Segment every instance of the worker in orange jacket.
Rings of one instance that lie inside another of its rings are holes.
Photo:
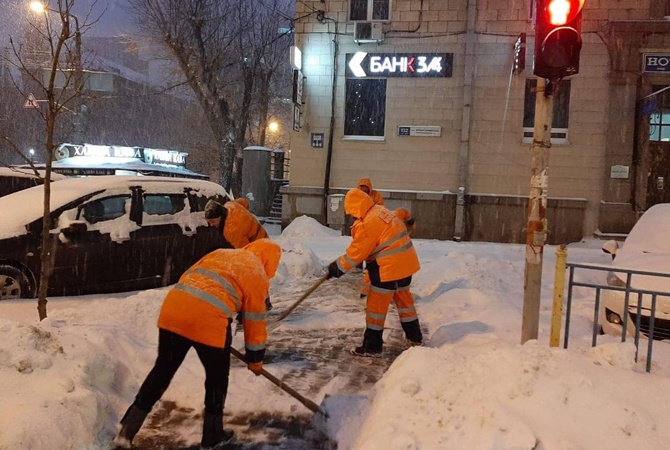
[[[363,177],[358,180],[357,187],[370,196],[374,204],[384,205],[384,201],[381,193],[373,189],[371,181],[368,177]]]
[[[409,211],[401,207],[395,209],[394,213],[405,225],[407,229],[410,234],[415,230],[416,225],[415,220],[411,215]],[[369,294],[371,282],[368,270],[366,269],[364,272],[364,278],[361,287],[360,298],[365,298]]]
[[[195,349],[205,371],[205,411],[201,444],[201,449],[213,449],[233,438],[233,431],[223,431],[223,410],[228,387],[231,350],[231,321],[236,311],[244,311],[244,334],[247,368],[257,375],[261,374],[267,334],[265,316],[265,300],[270,285],[269,281],[275,274],[281,254],[281,247],[267,239],[260,239],[240,249],[218,249],[204,256],[180,277],[179,281],[168,293],[161,308],[158,320],[158,355],[154,366],[144,381],[134,401],[121,420],[121,429],[114,442],[119,448],[131,448],[132,441],[152,408],[166,390],[191,347]]]
[[[384,205],[384,201],[382,195],[377,191],[373,189],[372,184],[370,178],[366,177],[363,177],[358,180],[357,187],[370,196],[374,204]],[[360,297],[363,298],[369,293],[370,280],[368,271],[363,266],[362,262],[357,268],[363,269],[364,274],[364,278],[362,283]]]
[[[210,226],[217,227],[221,232],[225,240],[234,248],[241,248],[251,242],[268,237],[267,233],[256,217],[252,214],[240,203],[236,201],[228,201],[224,205],[214,200],[209,200],[205,207],[205,218]]]
[[[360,262],[365,261],[370,275],[371,286],[366,305],[366,328],[363,340],[363,345],[352,350],[353,354],[359,356],[380,356],[383,344],[382,334],[387,313],[391,300],[395,302],[406,338],[414,345],[422,344],[422,335],[413,297],[409,288],[412,276],[420,267],[419,261],[405,224],[391,211],[380,205],[375,205],[370,197],[359,189],[352,189],[346,194],[344,203],[345,213],[357,218],[351,229],[352,241],[344,254],[328,266],[328,277],[338,277],[356,267]]]
[[[210,226],[215,227],[219,230],[223,237],[227,247],[238,248],[242,248],[249,243],[259,239],[263,239],[268,237],[267,232],[253,214],[248,211],[248,201],[246,205],[238,199],[227,202],[223,205],[213,199],[208,201],[205,207],[205,218]],[[269,311],[273,308],[269,296],[266,300],[266,309]]]

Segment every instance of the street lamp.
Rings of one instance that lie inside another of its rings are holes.
[[[75,32],[74,36],[75,42],[75,52],[70,64],[74,67],[75,100],[76,104],[74,109],[75,113],[74,126],[75,124],[73,139],[75,144],[82,144],[83,123],[81,115],[83,106],[81,98],[84,88],[84,84],[82,62],[82,55],[81,34],[79,21],[76,15],[72,14],[69,10],[69,8],[64,11],[55,10],[47,8],[42,2],[36,0],[29,3],[28,7],[33,11],[40,14],[46,14],[47,11],[61,14],[66,13],[61,17],[65,17],[64,25],[67,26],[69,32],[69,19],[72,18],[75,23]]]
[[[32,149],[29,149],[30,160],[32,164],[34,161],[35,150],[31,148]]]
[[[270,123],[268,126],[269,131],[273,132],[277,132],[279,128],[279,124],[277,122],[273,121],[274,122],[270,122]]]

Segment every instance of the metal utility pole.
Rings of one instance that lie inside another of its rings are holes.
[[[553,109],[553,83],[548,84],[544,78],[540,77],[537,81],[534,126],[534,136],[531,148],[531,177],[526,232],[527,236],[526,247],[524,281],[524,297],[522,323],[521,343],[538,338],[541,286],[542,278],[543,252],[546,239],[546,230],[547,226],[545,217],[547,202],[549,150],[551,146],[551,129]]]

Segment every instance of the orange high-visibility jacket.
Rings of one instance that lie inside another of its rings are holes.
[[[228,213],[224,224],[223,235],[226,241],[230,243],[235,248],[241,248],[253,241],[269,237],[267,233],[258,220],[246,208],[236,201],[228,201],[224,205]]]
[[[337,264],[341,271],[346,272],[351,270],[365,260],[369,261],[376,260],[379,266],[380,276],[381,281],[390,281],[402,279],[416,273],[420,267],[419,261],[405,224],[391,211],[380,205],[374,205],[372,200],[366,193],[359,189],[352,189],[346,194],[344,203],[345,213],[357,218],[351,229],[352,241],[345,253],[337,260]]]
[[[357,187],[363,186],[367,186],[370,191],[369,195],[373,201],[374,204],[383,205],[384,201],[381,193],[377,191],[372,188],[372,184],[370,178],[364,177],[359,179]]]
[[[218,249],[206,255],[193,265],[180,277],[179,281],[168,293],[163,303],[158,320],[158,327],[171,331],[194,341],[214,347],[224,348],[226,344],[226,331],[229,323],[237,312],[243,312],[243,322],[246,353],[248,362],[262,361],[267,336],[265,316],[265,301],[269,288],[269,279],[274,276],[281,254],[281,248],[267,238],[253,242],[243,249]]]
[[[242,205],[245,209],[249,210],[249,203],[247,199],[243,197],[239,197],[239,198],[234,199],[234,201]]]

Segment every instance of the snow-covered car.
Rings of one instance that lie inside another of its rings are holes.
[[[49,245],[51,257],[51,267],[48,296],[119,292],[159,287],[174,283],[187,268],[206,253],[223,244],[223,238],[215,228],[209,227],[204,217],[204,207],[209,198],[225,199],[228,195],[220,185],[203,180],[159,177],[98,176],[63,180],[51,185]],[[14,298],[31,298],[37,295],[41,263],[41,233],[43,220],[44,186],[37,186],[0,198],[0,300]]]
[[[640,303],[640,332],[644,335],[649,336],[652,299],[652,295],[642,293],[642,302],[638,301],[640,292],[657,293],[654,320],[653,339],[670,339],[670,204],[657,204],[647,210],[640,218],[628,235],[620,249],[613,241],[607,241],[602,250],[613,255],[612,265],[613,271],[608,273],[607,280],[608,285],[625,289],[629,272],[617,272],[616,269],[632,271],[668,274],[667,276],[632,274],[630,280],[632,290],[629,294],[626,331],[631,336],[635,335],[638,312],[638,303]],[[605,333],[621,336],[624,323],[625,291],[602,290],[599,317],[599,321]]]
[[[38,170],[39,176],[32,170],[27,168],[9,167],[0,167],[0,197],[25,189],[39,185],[43,183],[44,170]],[[66,179],[64,175],[53,173],[51,173],[51,181],[56,181]]]

